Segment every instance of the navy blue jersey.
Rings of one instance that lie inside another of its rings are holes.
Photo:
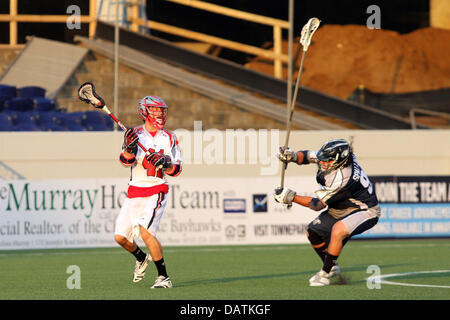
[[[353,161],[349,166],[335,170],[324,175],[319,173],[316,180],[322,185],[321,189],[316,191],[317,197],[323,202],[327,204],[329,213],[336,218],[341,218],[357,210],[366,209],[376,206],[378,202],[374,189],[368,177],[357,162],[353,155]]]

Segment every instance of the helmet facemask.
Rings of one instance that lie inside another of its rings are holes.
[[[138,112],[140,117],[145,121],[148,119],[151,124],[155,127],[159,129],[163,129],[167,118],[167,111],[168,107],[165,103],[160,97],[156,96],[148,96],[140,100],[138,107]]]
[[[167,116],[167,108],[153,107],[149,107],[148,110],[148,114],[147,118],[151,123],[153,126],[159,129],[163,129],[164,128]]]
[[[324,172],[329,172],[333,170],[337,169],[347,164],[352,154],[351,148],[349,144],[344,140],[333,140],[326,143],[317,153],[318,164],[321,171]]]

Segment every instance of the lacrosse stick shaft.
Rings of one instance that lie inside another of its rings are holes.
[[[123,131],[127,131],[128,129],[120,120],[116,118],[106,105],[104,105],[102,109],[102,110],[110,116],[118,125]],[[138,140],[137,144],[145,153],[146,155],[150,154],[150,153]]]
[[[128,129],[120,120],[116,118],[106,105],[104,105],[102,109],[102,110],[110,116],[118,125],[123,131],[127,131]],[[144,151],[146,156],[150,155],[150,152],[138,141],[137,140],[137,145]],[[162,169],[162,165],[160,165],[155,169],[158,170]]]
[[[302,29],[300,40],[300,44],[302,44],[303,48],[303,52],[301,61],[298,73],[295,87],[295,91],[291,103],[289,116],[287,124],[286,137],[285,141],[284,150],[287,150],[289,140],[292,123],[292,119],[295,107],[301,75],[303,70],[303,66],[306,53],[311,42],[312,36],[319,26],[320,24],[320,20],[316,18],[310,18],[305,26]],[[287,167],[287,163],[282,165],[281,182],[281,188],[284,188],[285,171]],[[291,83],[288,84],[291,86]]]
[[[102,110],[110,116],[118,125],[123,131],[127,131],[128,129],[120,120],[116,118],[106,105],[104,105],[102,109]],[[137,145],[144,151],[146,156],[150,155],[150,152],[138,141],[137,140]],[[156,169],[156,170],[160,170],[162,169],[162,165],[159,165]]]
[[[289,118],[288,120],[285,141],[284,148],[285,150],[288,146],[289,140],[292,124],[292,120],[298,93],[298,90],[304,63],[306,52],[307,51],[303,51],[302,57],[298,73],[294,92],[292,102],[290,108]],[[285,165],[283,162],[282,166],[281,179],[281,188],[284,188],[285,173],[287,166],[287,162]]]
[[[97,109],[100,109],[110,116],[115,122],[123,131],[127,131],[128,129],[109,109],[106,105],[102,97],[101,97],[96,93],[94,84],[91,82],[84,82],[78,90],[78,96],[80,100],[93,106]],[[137,140],[137,145],[143,150],[146,156],[150,155],[150,152]]]

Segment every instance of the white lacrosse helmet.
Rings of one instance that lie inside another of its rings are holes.
[[[167,113],[168,106],[161,97],[157,96],[147,96],[139,101],[138,106],[138,111],[139,115],[144,121],[148,118],[152,125],[159,129],[163,129],[166,121]]]

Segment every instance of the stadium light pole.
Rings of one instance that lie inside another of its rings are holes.
[[[114,105],[113,107],[115,116],[116,115],[118,115],[118,100],[119,68],[119,11],[120,1],[118,0],[116,2],[115,22],[114,41]],[[118,127],[117,123],[114,123],[114,131],[118,131]]]

